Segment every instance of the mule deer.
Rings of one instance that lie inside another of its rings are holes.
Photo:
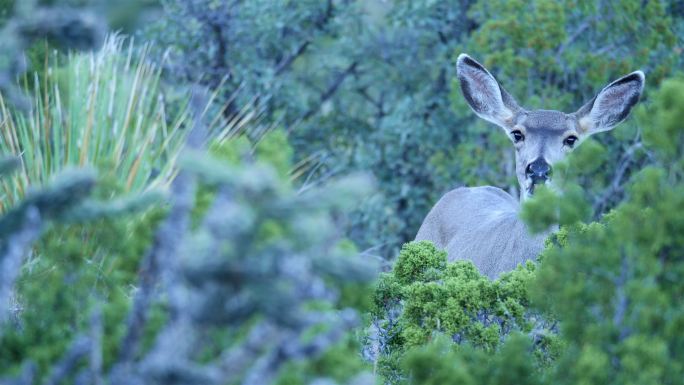
[[[643,72],[635,71],[610,83],[591,100],[577,111],[569,114],[553,110],[538,110],[528,111],[520,107],[513,98],[482,65],[464,53],[457,59],[457,74],[464,97],[474,112],[480,117],[502,128],[515,147],[516,174],[520,188],[520,199],[525,200],[534,193],[535,186],[550,182],[553,164],[558,161],[590,135],[609,130],[624,120],[641,95],[645,79]],[[525,225],[519,218],[519,202],[509,194],[496,187],[485,187],[457,188],[445,194],[429,212],[418,232],[415,240],[428,240],[447,251],[449,260],[471,260],[482,273],[493,279],[503,272],[514,269],[518,264],[537,257],[549,232],[534,235],[529,233]]]

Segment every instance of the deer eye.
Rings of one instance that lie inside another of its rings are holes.
[[[565,137],[563,144],[571,148],[574,147],[575,144],[578,139],[576,136],[570,136],[566,138]]]
[[[514,141],[514,143],[518,143],[522,141],[524,141],[525,138],[521,131],[517,130],[515,130],[511,132],[511,135]]]

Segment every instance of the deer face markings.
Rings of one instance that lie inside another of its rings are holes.
[[[553,171],[552,164],[562,160],[579,142],[579,134],[577,130],[577,123],[573,117],[557,111],[539,110],[521,113],[516,118],[516,123],[509,132],[509,136],[516,150],[516,175],[522,191],[528,195],[533,194],[536,186],[552,182]]]
[[[470,107],[478,116],[503,128],[516,148],[516,174],[521,190],[521,200],[533,194],[536,186],[548,183],[552,180],[552,165],[562,159],[584,139],[593,134],[611,129],[625,119],[633,107],[638,101],[643,89],[645,78],[643,72],[636,71],[613,82],[602,89],[599,94],[572,115],[553,110],[540,110],[528,111],[519,106],[512,96],[502,87],[486,68],[465,54],[461,54],[457,61],[457,72],[463,94]]]

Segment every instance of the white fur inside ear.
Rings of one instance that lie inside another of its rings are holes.
[[[593,128],[593,123],[592,118],[588,115],[579,119],[579,126],[580,130],[582,133],[586,133],[590,132]]]

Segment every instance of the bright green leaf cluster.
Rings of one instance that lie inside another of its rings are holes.
[[[443,335],[459,344],[466,344],[478,349],[491,352],[496,351],[506,336],[513,332],[530,333],[536,328],[545,328],[548,324],[542,317],[533,315],[529,308],[529,287],[535,276],[535,265],[530,263],[493,281],[481,275],[470,261],[447,262],[445,252],[436,248],[431,242],[423,241],[405,244],[392,271],[382,275],[376,288],[375,298],[376,308],[374,313],[382,333],[388,336],[386,343],[390,352],[379,357],[384,375],[391,379],[403,376],[395,371],[404,352],[414,347],[423,346],[436,336]],[[540,338],[536,349],[541,351],[539,358],[547,356],[557,342],[552,338]]]

